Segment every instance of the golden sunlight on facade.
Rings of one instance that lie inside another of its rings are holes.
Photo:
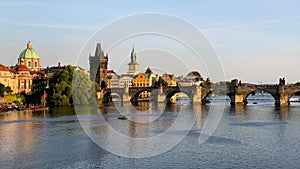
[[[149,87],[150,85],[150,81],[148,77],[145,76],[147,75],[143,73],[139,73],[133,77],[132,82],[133,87]],[[150,95],[150,93],[146,91],[142,92],[139,96],[139,99],[148,99]]]
[[[32,86],[33,79],[47,79],[47,75],[42,70],[41,72],[40,59],[37,52],[32,48],[32,44],[33,43],[29,42],[27,44],[27,48],[23,50],[20,54],[18,59],[18,63],[14,66],[10,67],[7,67],[1,64],[0,65],[0,83],[5,84],[3,85],[11,87],[13,93],[19,93],[24,92],[28,94],[30,94],[34,86]]]

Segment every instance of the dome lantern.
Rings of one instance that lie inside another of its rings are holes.
[[[39,59],[39,55],[38,54],[32,47],[32,43],[29,41],[27,44],[27,48],[20,53],[19,58],[20,60],[25,59]]]
[[[27,49],[32,49],[32,43],[29,41],[27,44]]]

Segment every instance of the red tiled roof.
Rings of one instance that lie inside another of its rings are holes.
[[[0,65],[0,71],[9,71],[11,70],[7,67],[1,64]]]
[[[29,69],[24,65],[20,65],[17,67],[17,71],[29,71]]]
[[[107,70],[107,73],[116,73],[112,70]]]

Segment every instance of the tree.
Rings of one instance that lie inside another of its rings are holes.
[[[11,94],[13,91],[10,86],[6,86],[5,89],[6,93]]]
[[[165,80],[160,77],[159,78],[159,79],[157,83],[158,83],[158,87],[164,87],[168,86],[168,84]]]
[[[10,94],[13,92],[10,86],[6,86],[6,88],[4,84],[0,83],[0,96],[3,97],[5,93]]]
[[[0,84],[0,96],[3,97],[6,90],[5,86],[1,83]]]
[[[74,104],[79,105],[92,104],[96,104],[97,102],[97,92],[101,91],[100,90],[99,86],[97,83],[90,81],[90,80],[87,74],[79,70],[75,70],[74,72],[73,81],[73,98]]]
[[[100,90],[99,89],[99,85],[97,85],[91,81],[90,80],[88,74],[87,74],[83,71],[79,69],[77,69],[70,65],[68,65],[62,70],[57,71],[49,80],[49,92],[48,103],[52,106],[70,106],[74,104],[87,104],[94,103],[96,95],[96,91]]]
[[[6,96],[5,97],[6,101],[9,102],[14,102],[15,101],[20,102],[24,102],[25,100],[25,98],[21,95],[11,94]]]
[[[74,69],[74,67],[70,65],[68,65],[62,70],[60,70],[54,73],[54,74],[49,80],[49,102],[51,106],[70,106],[72,103],[72,81]]]

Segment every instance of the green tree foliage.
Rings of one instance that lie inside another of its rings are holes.
[[[3,97],[5,93],[10,94],[12,93],[12,89],[8,86],[5,87],[5,85],[1,83],[0,84],[0,96]]]
[[[89,76],[85,73],[79,70],[75,70],[77,71],[74,71],[73,80],[73,98],[74,104],[78,105],[91,104],[97,104],[97,96],[96,92],[99,92],[100,90],[99,85],[90,81]]]
[[[0,96],[3,97],[6,90],[5,86],[4,85],[0,83]]]
[[[88,75],[85,72],[70,65],[68,65],[62,70],[57,71],[49,80],[49,92],[48,103],[52,106],[70,106],[74,104],[87,104],[96,103],[96,91],[99,91],[99,85],[95,85],[95,83],[91,82]]]
[[[13,91],[10,86],[7,86],[5,87],[6,93],[11,94]]]
[[[10,94],[10,95],[5,96],[6,101],[9,102],[17,102],[15,101],[19,102],[23,102],[24,104],[25,99],[23,95]]]
[[[162,87],[160,86],[164,87],[168,86],[168,84],[165,80],[160,77],[159,78],[159,79],[157,83],[157,86],[160,87]]]
[[[54,74],[49,80],[49,97],[48,97],[50,105],[53,106],[70,106],[72,103],[72,80],[74,69],[74,67],[70,65],[68,65],[62,70],[60,70],[54,73]]]

